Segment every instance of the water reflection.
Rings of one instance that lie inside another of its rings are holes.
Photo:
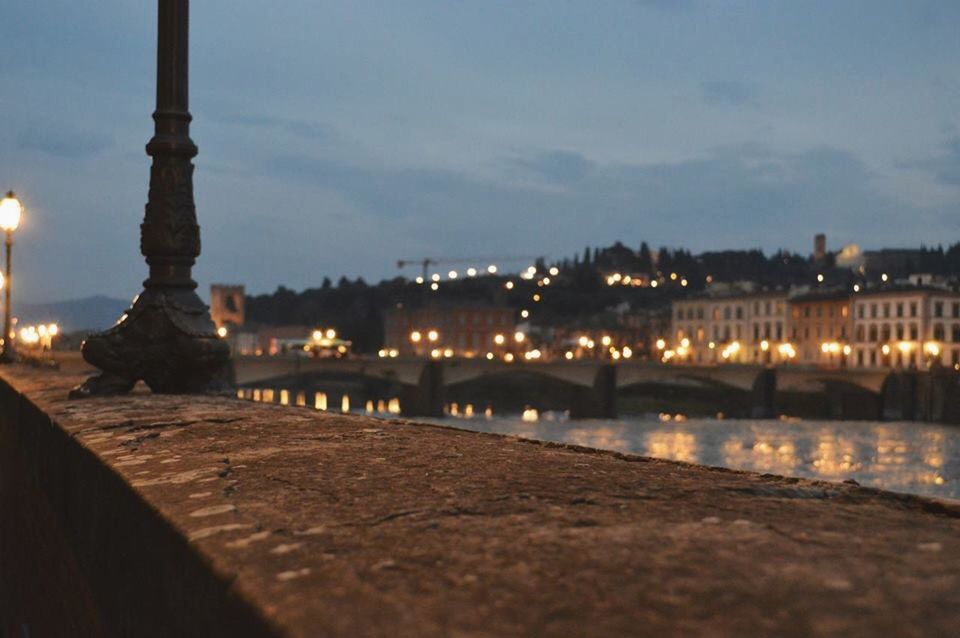
[[[862,484],[895,491],[960,499],[960,429],[932,424],[898,422],[894,423],[677,419],[662,422],[660,418],[610,421],[569,421],[562,416],[541,414],[539,421],[499,417],[484,419],[445,419],[439,421],[467,429],[509,434],[689,462],[746,470],[835,481],[852,479]]]

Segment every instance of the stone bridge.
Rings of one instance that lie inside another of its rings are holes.
[[[834,369],[805,366],[716,365],[712,366],[667,365],[642,361],[616,362],[588,360],[510,363],[480,359],[367,358],[329,359],[294,356],[259,357],[241,356],[234,360],[236,381],[241,386],[264,384],[290,377],[321,375],[353,376],[390,380],[402,386],[404,393],[402,405],[405,416],[439,416],[443,414],[444,388],[470,381],[520,372],[542,376],[571,386],[570,409],[572,416],[583,418],[615,418],[617,390],[645,384],[710,388],[727,388],[748,393],[751,400],[751,414],[760,417],[771,417],[777,413],[777,395],[781,393],[821,394],[827,397],[833,418],[878,418],[959,421],[957,376],[953,371],[923,372],[881,369]]]

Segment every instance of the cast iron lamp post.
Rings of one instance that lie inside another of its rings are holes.
[[[148,200],[141,229],[141,250],[149,267],[149,276],[144,282],[144,290],[114,327],[87,340],[82,347],[83,359],[103,371],[70,392],[72,397],[122,394],[130,391],[138,380],[143,380],[156,393],[186,393],[216,390],[225,385],[225,375],[229,360],[229,345],[217,335],[208,310],[196,293],[190,270],[200,253],[200,240],[193,195],[193,158],[198,151],[189,135],[191,116],[188,109],[188,50],[189,0],[158,0],[158,41],[155,134],[145,148],[152,161]]]
[[[12,286],[11,271],[11,257],[14,231],[18,228],[22,213],[22,205],[15,195],[13,191],[9,191],[0,202],[0,228],[5,232],[6,264],[4,282],[5,299],[3,329],[3,350],[0,356],[0,363],[9,363],[15,361],[15,355],[11,333],[11,290]]]

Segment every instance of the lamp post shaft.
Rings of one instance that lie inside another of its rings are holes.
[[[13,359],[14,351],[11,337],[12,321],[11,296],[11,287],[12,281],[11,277],[12,263],[12,231],[8,230],[5,234],[5,272],[3,338],[4,345],[2,355],[2,360],[8,362]]]
[[[200,235],[193,193],[193,160],[198,151],[189,134],[191,119],[188,101],[188,58],[189,0],[158,0],[158,27],[156,109],[153,114],[155,132],[145,149],[152,159],[148,197],[140,235],[141,251],[149,268],[143,291],[118,324],[106,332],[92,337],[84,343],[83,353],[85,360],[104,371],[101,375],[91,378],[70,394],[76,398],[99,394],[119,394],[128,392],[140,378],[155,392],[172,393],[198,392],[223,388],[229,359],[229,346],[217,336],[207,308],[195,293],[196,283],[192,278],[192,267],[200,253]]]
[[[141,250],[151,271],[144,287],[168,286],[196,288],[191,276],[191,269],[200,251],[200,237],[193,195],[193,159],[197,154],[197,148],[189,136],[191,118],[188,101],[188,60],[189,0],[159,0],[156,102],[154,115],[155,134],[146,147],[147,153],[153,158],[148,201],[141,230]]]

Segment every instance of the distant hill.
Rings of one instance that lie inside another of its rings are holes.
[[[130,301],[101,296],[91,296],[86,298],[41,304],[22,304],[14,308],[14,313],[19,319],[21,325],[57,322],[64,333],[83,331],[99,331],[113,325],[122,314],[130,306]]]

